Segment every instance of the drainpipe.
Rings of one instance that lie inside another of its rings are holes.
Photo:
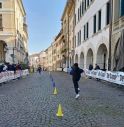
[[[15,29],[15,44],[13,46],[13,64],[15,64],[15,58],[14,60],[15,54],[16,42],[16,37],[17,33],[16,30],[16,26]],[[14,3],[14,25],[16,25],[16,20],[15,11],[16,13],[15,5],[15,1],[13,1]]]
[[[110,0],[110,7],[111,5],[110,14],[111,12],[110,17],[110,21],[109,34],[109,53],[108,66],[108,70],[111,70],[111,63],[112,65],[111,60],[112,56],[111,51],[112,47],[111,49],[112,37],[112,29],[113,15],[113,0]]]
[[[14,58],[15,54],[14,49],[15,51],[15,46],[13,44],[13,65],[15,62]],[[14,6],[14,23],[16,26],[15,21],[15,1],[13,1],[14,3],[13,2]],[[15,44],[16,42],[16,36],[15,37]],[[16,31],[15,34],[16,35]],[[16,27],[15,28],[16,30]]]
[[[72,57],[73,56],[73,65],[74,63],[74,58],[73,54],[74,55],[75,45],[75,0],[73,0],[74,8],[73,21],[73,52],[72,55],[73,53]]]
[[[68,56],[67,61],[67,68],[69,68],[69,12],[68,15],[68,53],[67,51],[68,55],[67,58]]]

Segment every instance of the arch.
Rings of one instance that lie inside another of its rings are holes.
[[[5,57],[7,44],[4,42],[6,41],[0,40],[0,62],[5,62]]]
[[[93,50],[90,48],[87,53],[86,68],[89,68],[89,65],[92,64],[93,66]]]
[[[107,65],[108,53],[106,45],[103,43],[99,46],[99,47],[97,51],[96,65],[97,63],[99,65],[101,69],[106,70],[107,69]]]
[[[75,63],[78,63],[78,55],[76,53],[75,58]]]
[[[119,53],[117,49],[118,49],[119,41],[120,43],[120,38],[119,38],[115,46],[114,53],[114,59],[113,57],[114,63],[114,69],[115,71],[117,66],[118,60],[118,58],[117,58],[119,55]]]
[[[81,52],[80,57],[80,67],[83,68],[84,68],[84,54],[85,53]]]

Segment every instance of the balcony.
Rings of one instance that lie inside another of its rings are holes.
[[[27,35],[27,24],[23,23],[23,27],[24,33],[25,31]]]
[[[65,49],[61,50],[61,54],[65,54],[67,51],[66,47]]]

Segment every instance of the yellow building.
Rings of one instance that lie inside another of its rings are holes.
[[[68,9],[69,21],[69,28],[68,26],[69,30],[69,67],[71,67],[73,65],[74,61],[74,51],[75,47],[74,42],[74,35],[75,21],[74,23],[75,15],[75,0],[69,0],[68,3],[69,1],[68,5]]]
[[[25,10],[23,5],[22,0],[1,0],[0,3],[0,61],[2,62],[6,61],[7,62],[14,63],[18,63],[23,62],[27,63],[28,51],[28,42],[27,44],[28,38],[27,28],[26,19],[26,15]]]
[[[39,54],[39,58],[40,62],[39,64],[43,70],[47,67],[46,60],[46,52],[45,51],[41,51]]]
[[[62,32],[63,38],[62,51],[61,54],[62,52],[63,62],[63,68],[67,68],[69,65],[69,21],[68,6],[68,2],[67,0],[66,6],[65,6],[63,14],[61,19],[62,23]]]
[[[39,53],[36,53],[29,56],[30,67],[34,67],[36,70],[38,68],[40,64],[40,60]]]
[[[55,39],[56,45],[56,70],[58,71],[62,71],[62,56],[61,52],[63,40],[62,39],[62,31],[60,31],[58,35],[57,35]]]
[[[52,70],[57,71],[62,71],[63,60],[62,59],[62,48],[63,38],[62,31],[60,31],[58,35],[55,37],[54,41],[51,46],[52,46]]]
[[[52,70],[55,71],[57,67],[56,68],[56,63],[57,53],[56,55],[57,51],[57,47],[56,42],[55,40],[51,45],[52,45]]]
[[[46,68],[48,71],[52,71],[52,46],[50,46],[45,50],[46,54]]]
[[[61,19],[62,23],[62,27],[63,41],[62,51],[63,61],[63,67],[66,68],[70,67],[73,64],[74,60],[73,55],[74,57],[74,24],[75,8],[75,1],[73,0],[67,0],[66,6],[65,6],[63,14]]]

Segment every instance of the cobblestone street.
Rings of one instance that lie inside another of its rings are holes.
[[[25,78],[18,80],[14,80],[6,84],[2,84],[0,87],[0,127],[124,127],[124,89],[104,82],[99,82],[95,80],[91,79],[83,79],[79,82],[81,91],[80,92],[80,96],[78,100],[75,99],[75,94],[73,86],[71,79],[71,76],[61,72],[53,72],[52,75],[57,87],[58,91],[58,95],[53,95],[53,85],[48,73],[46,71],[40,75],[38,74],[32,74]],[[62,118],[58,118],[56,115],[58,108],[59,103],[62,107],[64,116]]]

